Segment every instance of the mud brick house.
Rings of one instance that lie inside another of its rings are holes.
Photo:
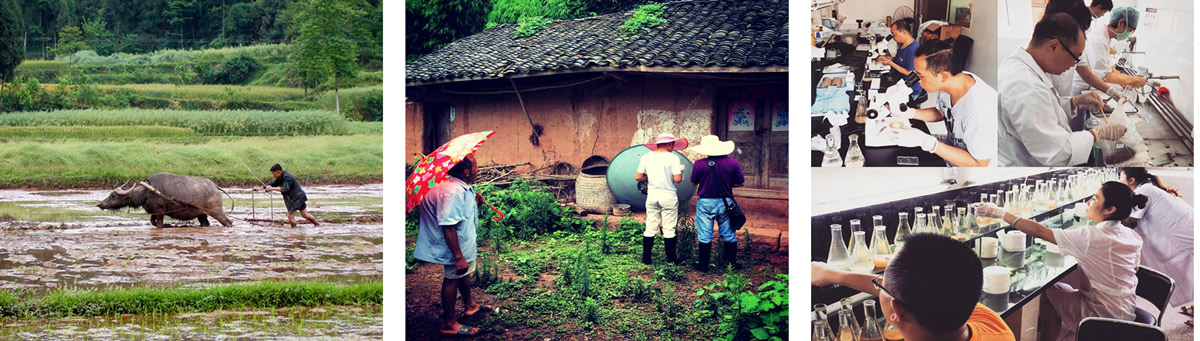
[[[665,3],[662,24],[629,36],[620,26],[633,15],[634,11],[551,23],[547,28],[529,37],[513,38],[517,25],[503,25],[462,39],[406,65],[406,154],[427,153],[455,135],[484,130],[498,131],[477,156],[481,163],[511,164],[529,162],[525,172],[558,162],[568,162],[578,167],[588,157],[599,154],[610,159],[629,146],[646,143],[662,132],[697,141],[709,133],[737,143],[736,157],[742,163],[747,180],[746,186],[735,191],[738,197],[787,200],[787,142],[788,1],[684,1]],[[530,136],[536,129],[541,131],[536,146]],[[693,160],[703,157],[684,151]]]

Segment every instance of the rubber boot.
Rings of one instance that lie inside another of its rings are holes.
[[[692,267],[695,269],[702,272],[708,272],[711,255],[711,242],[709,243],[698,243],[698,258],[697,263]]]
[[[651,252],[653,245],[654,237],[643,237],[642,249],[642,260],[641,258],[642,263],[649,265],[651,264]]]
[[[675,265],[679,265],[677,258],[676,251],[676,238],[664,238],[664,244],[666,253],[666,257],[669,263]]]
[[[741,270],[742,266],[736,262],[737,258],[737,242],[723,242],[724,251],[724,257],[727,263],[732,266],[734,270]]]

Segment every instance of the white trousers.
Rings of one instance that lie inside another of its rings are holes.
[[[647,199],[646,204],[647,216],[644,237],[654,237],[658,232],[661,222],[663,238],[674,238],[676,226],[678,222],[678,213],[679,207],[677,194],[673,193],[649,193]]]

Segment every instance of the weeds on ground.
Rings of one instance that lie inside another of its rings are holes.
[[[697,291],[699,298],[695,303],[698,309],[693,316],[699,320],[719,320],[718,332],[723,340],[786,340],[788,336],[788,275],[783,274],[777,275],[778,280],[766,282],[758,287],[756,293],[747,289],[749,284],[741,274],[727,275],[724,281],[712,283]]]

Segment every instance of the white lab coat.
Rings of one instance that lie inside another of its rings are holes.
[[[1071,166],[1081,164],[1087,161],[1093,145],[1093,136],[1087,131],[1075,132],[1071,131],[1059,91],[1052,84],[1048,74],[1039,67],[1030,54],[1022,48],[1003,61],[1000,66],[1001,79],[999,89],[1000,99],[999,167]]]
[[[1090,71],[1101,79],[1105,79],[1106,75],[1112,70],[1113,64],[1113,59],[1110,53],[1110,40],[1107,34],[1107,25],[1097,23],[1092,25],[1087,33],[1085,49],[1080,60]],[[1079,94],[1091,87],[1079,74],[1074,74],[1073,79],[1071,84],[1072,90],[1071,94]]]
[[[1063,332],[1059,334],[1059,340],[1072,340],[1077,326],[1083,318],[1094,316],[1132,321],[1135,317],[1136,287],[1138,282],[1136,271],[1139,266],[1143,241],[1137,233],[1116,221],[1104,221],[1094,225],[1068,230],[1052,229],[1055,242],[1063,253],[1074,257],[1083,276],[1078,286],[1061,282],[1046,290],[1046,296],[1056,312],[1062,319]]]
[[[958,148],[968,151],[976,160],[993,160],[989,163],[989,167],[996,167],[998,118],[997,120],[998,99],[997,92],[976,75],[969,72],[962,72],[974,78],[975,83],[957,103],[952,105],[950,96],[947,92],[938,91],[935,107],[946,116],[946,122],[954,138],[948,143]]]
[[[1175,280],[1175,289],[1170,300],[1170,305],[1179,306],[1191,302],[1193,297],[1194,277],[1193,269],[1194,259],[1193,253],[1194,247],[1194,209],[1185,201],[1149,183],[1139,186],[1133,193],[1144,195],[1149,199],[1145,209],[1135,209],[1130,217],[1139,219],[1136,231],[1145,241],[1143,256],[1146,265],[1163,273]]]

